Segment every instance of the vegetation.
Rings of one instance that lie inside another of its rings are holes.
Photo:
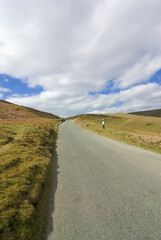
[[[146,117],[128,114],[109,114],[97,115],[91,114],[79,115],[74,118],[74,121],[82,127],[88,130],[90,130],[98,134],[118,140],[136,146],[156,152],[161,153],[161,123],[160,118],[152,117]],[[102,117],[105,121],[105,129],[102,129]]]
[[[161,117],[161,109],[155,109],[157,110],[152,110],[144,111],[129,113],[131,114],[145,116],[160,117]]]
[[[48,203],[51,186],[51,180],[53,166],[55,143],[58,126],[63,120],[54,115],[33,109],[20,106],[3,101],[0,101],[0,239],[5,240],[43,240],[44,227],[46,222],[46,214],[48,210]],[[74,119],[80,126],[87,129],[95,132],[101,135],[107,136],[130,144],[161,153],[161,124],[159,118],[151,117],[145,117],[128,114],[95,115],[87,114],[76,116]],[[105,118],[105,129],[102,129],[102,118]]]
[[[22,107],[12,104],[6,102],[0,101],[0,184],[0,239],[5,240],[39,240],[43,239],[43,234],[45,222],[45,218],[48,204],[47,203],[49,195],[50,189],[49,190],[50,182],[49,175],[51,175],[51,168],[53,165],[53,158],[57,129],[62,120],[56,116],[31,109]]]

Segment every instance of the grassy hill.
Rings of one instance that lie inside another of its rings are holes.
[[[88,114],[76,116],[74,120],[77,124],[86,129],[94,132],[98,134],[112,138],[121,141],[125,142],[129,144],[160,153],[161,153],[161,123],[160,118],[154,117],[149,117],[120,113],[115,114]],[[102,129],[102,117],[105,121],[105,129]]]
[[[157,109],[155,110],[151,110],[145,111],[135,112],[129,113],[131,114],[145,116],[157,117],[161,117],[161,109]]]
[[[8,121],[9,122],[16,121],[20,122],[24,120],[25,118],[25,121],[41,117],[43,118],[50,119],[60,119],[59,117],[50,113],[44,112],[34,109],[25,107],[10,103],[6,101],[0,100],[0,120]]]
[[[0,239],[5,240],[27,240],[31,239],[38,240],[44,239],[43,234],[48,203],[47,203],[50,190],[50,177],[52,173],[54,148],[58,126],[62,121],[60,118],[54,115],[33,109],[20,106],[3,101],[0,101]]]

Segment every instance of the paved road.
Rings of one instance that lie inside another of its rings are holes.
[[[48,240],[124,240],[153,240],[161,239],[161,155],[130,146],[95,134],[87,131],[80,128],[70,121],[66,121],[59,127],[59,135],[57,143],[58,165],[57,169],[58,173],[54,180],[53,197],[51,204],[51,212],[54,211],[50,217],[50,222],[48,226]]]

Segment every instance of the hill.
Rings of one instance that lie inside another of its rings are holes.
[[[55,146],[58,126],[63,120],[52,114],[20,106],[3,101],[0,101],[0,239],[3,240],[9,239],[16,240],[26,240],[30,239],[39,240],[43,240],[44,228],[46,221],[46,215],[48,211],[48,205],[52,174],[53,172],[53,166]]]
[[[0,120],[11,121],[16,121],[16,120],[20,122],[25,120],[26,121],[29,119],[39,118],[54,119],[60,119],[59,117],[50,113],[45,112],[30,108],[21,106],[14,104],[11,103],[6,101],[0,100]]]
[[[74,120],[77,124],[86,129],[94,132],[101,135],[125,142],[129,144],[144,148],[156,152],[161,153],[161,123],[160,118],[155,117],[143,116],[134,115],[130,114],[119,113],[115,114],[90,114],[80,115],[76,116]],[[105,124],[105,129],[102,129],[102,118],[104,118]]]
[[[150,110],[137,112],[128,113],[131,114],[145,116],[157,117],[161,117],[161,109],[157,109],[155,110]]]

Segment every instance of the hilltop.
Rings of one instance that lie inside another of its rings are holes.
[[[146,116],[157,117],[161,117],[161,109],[157,109],[155,110],[151,110],[143,111],[128,113],[130,114],[137,115]]]

